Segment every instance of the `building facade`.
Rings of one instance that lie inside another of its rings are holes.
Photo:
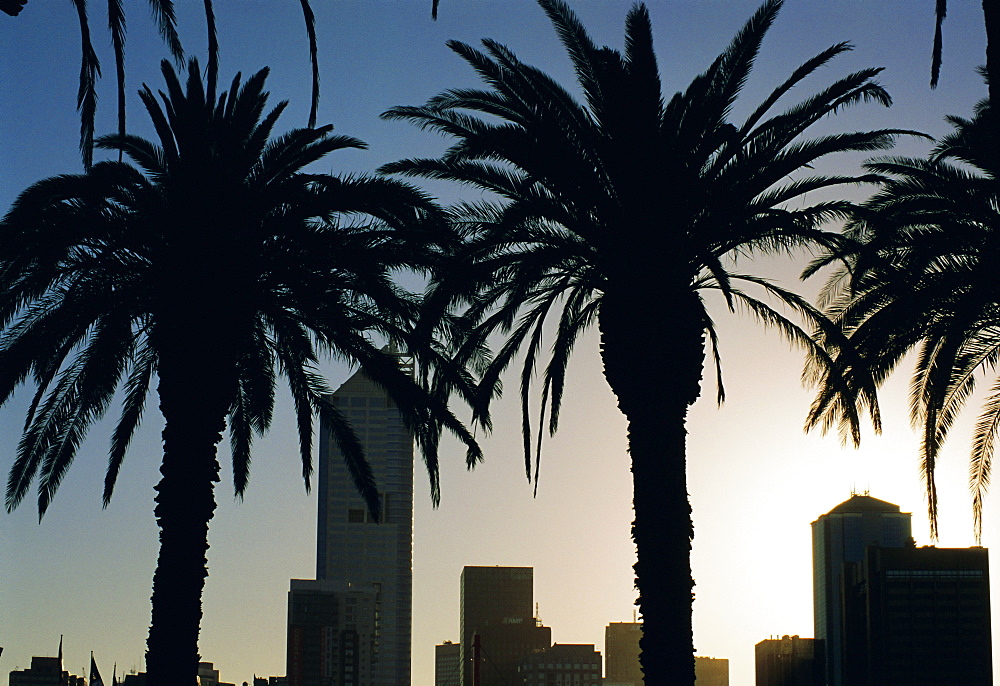
[[[695,656],[695,686],[729,686],[729,660],[726,658],[717,658],[705,656]]]
[[[630,623],[612,622],[605,628],[605,638],[606,682],[631,686],[643,686],[643,677],[639,661],[640,647],[639,643],[642,636],[642,624],[634,622]]]
[[[358,589],[339,582],[314,580],[292,580],[288,598],[288,614],[286,675],[288,686],[365,686],[372,684],[375,664],[375,593],[368,587]]]
[[[551,644],[551,629],[540,626],[533,616],[533,569],[529,567],[498,567],[468,566],[463,568],[461,579],[461,636],[460,653],[462,665],[462,686],[472,686],[474,665],[474,637],[479,636],[480,674],[482,686],[516,682],[518,665],[523,657],[537,650],[548,648]]]
[[[866,550],[865,559],[845,574],[845,622],[848,626],[845,643],[845,682],[857,686],[934,686],[944,684],[960,684],[964,686],[989,686],[993,684],[988,552],[985,548],[948,549],[931,547],[881,548],[872,546]]]
[[[846,565],[862,563],[867,547],[900,548],[912,544],[910,513],[901,512],[899,506],[864,495],[855,495],[812,523],[814,616],[815,638],[823,641],[826,683],[830,686],[857,686],[845,680],[844,669],[844,625],[842,611],[844,600],[842,594]]]
[[[460,644],[448,641],[435,646],[435,686],[460,686],[461,675],[460,670],[461,663]]]
[[[520,681],[514,682],[526,686],[599,686],[602,682],[601,654],[593,644],[561,644],[555,643],[551,647],[529,654],[522,659],[518,667]]]
[[[756,686],[823,686],[824,664],[821,643],[815,639],[784,635],[780,638],[762,640],[755,647],[755,664]]]
[[[374,633],[371,683],[375,686],[404,686],[410,683],[410,665],[412,590],[413,488],[414,449],[412,437],[390,397],[359,370],[330,397],[336,408],[350,423],[361,442],[375,478],[382,505],[382,521],[373,522],[355,486],[328,426],[320,425],[317,546],[317,579],[349,584],[353,589],[367,589],[374,594]]]

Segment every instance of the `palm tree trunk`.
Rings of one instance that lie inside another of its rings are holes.
[[[1000,0],[983,0],[982,4],[983,8],[987,40],[986,51],[986,66],[988,75],[996,75],[995,79],[991,76],[988,87],[991,109],[995,112],[1000,110]]]
[[[179,336],[162,335],[163,326],[157,336],[160,354],[158,370],[160,407],[166,423],[163,432],[164,453],[154,512],[160,531],[160,551],[153,580],[151,625],[147,642],[147,682],[149,686],[183,685],[194,686],[197,681],[199,627],[202,615],[201,597],[207,575],[208,526],[215,509],[214,488],[219,479],[219,466],[216,455],[231,397],[224,379],[220,379],[220,359],[192,341],[202,340],[187,327],[174,328],[190,338],[181,341]]]
[[[693,582],[690,563],[691,544],[694,534],[686,483],[686,409],[699,396],[703,354],[700,302],[689,291],[679,290],[675,300],[663,295],[663,283],[647,285],[668,305],[666,318],[660,319],[648,311],[651,290],[638,298],[604,296],[600,318],[602,355],[606,376],[628,421],[634,488],[635,519],[631,531],[637,550],[636,574],[637,601],[643,620],[640,661],[647,684],[675,684],[693,686],[695,678],[692,620]],[[658,321],[657,333],[650,335],[649,321]],[[662,333],[662,326],[670,327],[669,333]]]

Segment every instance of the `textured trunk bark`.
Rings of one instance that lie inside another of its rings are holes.
[[[699,396],[703,359],[703,339],[699,301],[688,290],[676,289],[673,297],[659,283],[653,297],[650,291],[638,298],[605,294],[600,317],[601,345],[606,377],[627,420],[634,486],[635,518],[631,532],[637,549],[636,586],[639,594],[636,603],[642,615],[641,663],[646,684],[693,686],[695,678],[692,622],[693,582],[690,564],[691,543],[694,534],[686,483],[686,410]],[[656,311],[670,314],[651,330],[649,324],[657,315],[649,310],[651,297],[666,305]]]
[[[220,469],[216,454],[232,396],[232,365],[226,363],[227,353],[212,343],[212,327],[182,326],[179,320],[171,326],[159,326],[153,337],[160,353],[158,394],[165,425],[163,432],[164,453],[154,512],[160,531],[160,551],[153,579],[151,625],[147,642],[146,668],[148,686],[184,685],[193,686],[197,683],[199,626],[202,615],[201,597],[207,575],[208,528],[216,507],[214,492]]]
[[[983,0],[982,5],[983,7],[987,41],[986,50],[986,68],[989,75],[997,74],[996,78],[991,77],[988,85],[990,105],[994,112],[1000,111],[1000,0]]]

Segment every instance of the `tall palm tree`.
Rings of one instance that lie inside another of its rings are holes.
[[[334,150],[365,147],[358,139],[331,135],[331,126],[295,130],[269,140],[285,102],[266,112],[265,69],[217,97],[202,82],[197,62],[192,61],[184,88],[167,61],[162,62],[167,92],[140,91],[159,143],[130,135],[101,137],[98,147],[123,151],[136,163],[98,162],[88,173],[45,179],[23,192],[0,224],[0,401],[25,382],[37,387],[6,489],[7,510],[20,504],[37,475],[39,516],[43,515],[89,427],[106,412],[117,391],[122,390],[122,411],[112,438],[104,496],[106,505],[154,379],[163,418],[163,458],[155,508],[161,546],[153,586],[147,665],[150,684],[195,683],[209,522],[215,509],[214,484],[220,479],[216,448],[228,423],[237,496],[247,485],[252,437],[267,430],[271,420],[276,376],[284,376],[293,396],[306,488],[312,471],[313,414],[319,413],[332,428],[355,481],[377,518],[378,504],[372,477],[356,434],[326,397],[330,391],[316,367],[321,354],[358,365],[393,398],[426,458],[436,496],[436,445],[443,428],[468,444],[470,461],[480,457],[474,439],[447,409],[443,397],[464,378],[437,364],[441,359],[433,344],[417,340],[411,333],[418,301],[392,281],[396,270],[429,268],[449,237],[442,214],[422,193],[398,181],[374,177],[337,178],[303,172],[303,168]],[[393,355],[379,349],[386,343],[412,355],[424,365],[427,389],[402,370]]]
[[[80,80],[77,98],[77,107],[81,116],[81,130],[80,147],[84,168],[88,169],[93,162],[94,130],[97,97],[96,86],[101,74],[100,62],[91,40],[87,0],[72,0],[78,17],[82,45]],[[114,52],[117,83],[117,111],[119,135],[124,136],[126,131],[125,74],[126,19],[122,0],[107,0],[108,27]],[[179,63],[184,59],[184,51],[177,31],[173,0],[148,0],[149,7],[161,35],[175,61]],[[299,0],[305,23],[309,45],[312,76],[312,93],[308,127],[315,127],[319,95],[319,75],[315,18],[309,0]],[[212,0],[204,0],[208,38],[208,70],[210,77],[217,72],[218,46]],[[28,0],[1,0],[0,10],[11,16],[17,16]]]
[[[624,52],[596,46],[568,5],[560,0],[540,0],[573,63],[584,104],[542,71],[523,63],[509,48],[487,39],[482,51],[455,41],[448,45],[483,78],[485,89],[451,89],[416,107],[396,107],[383,116],[406,120],[456,139],[441,159],[409,159],[387,165],[382,171],[458,181],[487,191],[498,200],[457,207],[469,237],[451,267],[439,274],[428,306],[464,308],[464,342],[455,356],[474,361],[499,333],[503,343],[482,370],[482,408],[499,392],[500,376],[522,353],[521,380],[526,471],[537,480],[539,446],[534,446],[527,402],[546,331],[555,334],[541,384],[541,421],[556,430],[568,357],[582,331],[597,323],[605,375],[628,422],[634,489],[637,601],[643,617],[642,663],[648,684],[693,683],[691,543],[693,528],[686,486],[685,419],[689,407],[699,396],[707,337],[717,371],[720,367],[715,328],[703,296],[716,291],[733,311],[739,307],[821,356],[788,312],[798,313],[813,327],[820,314],[795,294],[736,268],[737,257],[786,251],[834,240],[819,225],[845,212],[849,204],[837,200],[808,205],[804,195],[865,178],[807,172],[818,159],[841,151],[882,149],[891,146],[896,130],[801,137],[810,126],[841,108],[870,100],[888,106],[889,95],[874,81],[878,68],[848,75],[779,114],[768,117],[778,100],[820,67],[851,47],[837,43],[800,66],[740,123],[729,122],[730,112],[782,2],[767,0],[708,69],[666,102],[663,98],[647,8],[637,4],[626,17]],[[764,300],[771,297],[791,309],[780,311]]]
[[[981,376],[994,374],[1000,350],[1000,291],[995,280],[1000,264],[1000,165],[995,155],[996,135],[988,100],[980,102],[972,119],[948,117],[955,131],[940,140],[927,159],[896,157],[876,159],[865,166],[885,179],[880,191],[864,204],[844,233],[854,244],[849,253],[832,254],[814,263],[807,275],[836,260],[844,263],[829,279],[824,294],[826,310],[854,346],[848,353],[828,344],[843,372],[836,390],[821,376],[821,390],[810,413],[809,426],[846,428],[866,406],[879,429],[880,420],[874,391],[912,349],[918,351],[911,382],[911,421],[922,431],[921,470],[925,482],[932,539],[937,537],[937,496],[933,477],[941,446]],[[970,474],[976,539],[980,538],[982,509],[1000,418],[1000,380],[993,380],[973,435]]]

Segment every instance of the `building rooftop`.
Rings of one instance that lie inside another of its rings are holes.
[[[900,506],[871,497],[867,495],[855,495],[833,508],[828,514],[856,513],[869,512],[900,512]]]

